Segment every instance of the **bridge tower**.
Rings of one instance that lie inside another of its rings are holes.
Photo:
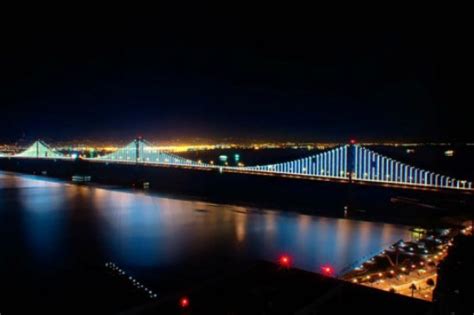
[[[355,140],[351,139],[349,143],[349,149],[347,155],[347,172],[349,173],[348,178],[349,176],[349,183],[353,183],[353,177],[355,169],[355,163],[356,147],[357,145]]]
[[[142,140],[141,141],[141,137],[137,137],[135,140],[135,147],[136,151],[135,158],[136,161],[135,161],[138,165],[138,163],[140,159],[140,144]]]

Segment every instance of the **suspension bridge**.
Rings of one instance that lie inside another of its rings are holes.
[[[80,158],[87,161],[99,163],[138,164],[152,166],[189,168],[205,170],[216,170],[222,173],[226,172],[273,176],[292,177],[305,179],[328,180],[358,183],[376,183],[388,186],[433,189],[472,191],[472,181],[462,180],[440,174],[403,163],[383,155],[357,144],[344,145],[302,158],[275,164],[248,166],[221,166],[188,159],[159,149],[143,139],[135,139],[127,145],[109,154],[92,158]],[[66,156],[42,141],[37,141],[25,150],[17,154],[0,156],[1,158],[74,159],[77,157]]]

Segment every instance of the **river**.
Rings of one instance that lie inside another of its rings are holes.
[[[319,272],[322,265],[330,265],[338,272],[364,257],[378,251],[400,239],[410,239],[408,227],[390,224],[321,217],[282,211],[187,200],[138,191],[72,184],[54,179],[0,172],[0,245],[2,256],[0,263],[1,286],[4,303],[14,305],[13,299],[23,300],[43,308],[53,309],[59,298],[79,303],[84,309],[100,300],[97,295],[101,288],[100,280],[94,278],[106,261],[112,261],[162,295],[216,276],[224,266],[235,265],[245,261],[260,260],[276,261],[283,253],[291,257],[293,266],[310,271]],[[0,314],[2,305],[0,298]]]

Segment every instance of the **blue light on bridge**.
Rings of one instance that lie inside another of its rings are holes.
[[[472,190],[472,182],[462,181],[414,167],[389,158],[356,144],[350,146],[346,145],[313,155],[294,160],[276,164],[257,166],[241,166],[237,168],[230,166],[222,166],[189,160],[173,154],[161,151],[142,139],[136,139],[125,146],[112,153],[94,158],[83,158],[87,160],[108,163],[134,163],[166,165],[214,169],[221,171],[258,172],[263,172],[275,174],[283,174],[329,178],[338,178],[349,180],[348,169],[355,174],[354,179],[358,181],[373,182],[381,182],[406,185],[439,188]],[[75,159],[77,155],[66,156],[56,151],[41,141],[37,141],[21,153],[7,157],[20,158],[65,159]],[[227,163],[227,155],[220,155],[219,160]],[[234,154],[234,160],[240,160],[240,155]],[[348,159],[348,149],[351,149],[351,160]]]

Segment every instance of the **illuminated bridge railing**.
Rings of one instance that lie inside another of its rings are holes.
[[[460,180],[415,167],[395,160],[377,153],[361,146],[355,144],[354,149],[354,180],[386,183],[430,187],[438,188],[461,189],[472,189],[472,183],[464,180]]]
[[[273,174],[301,175],[319,177],[348,179],[347,161],[348,153],[348,147],[347,145],[311,156],[291,161],[281,163],[258,166],[239,167],[227,166],[218,166],[188,159],[169,153],[161,151],[146,141],[138,139],[112,153],[88,160],[121,163],[137,163],[155,165],[170,165],[219,169],[223,171],[258,172]]]
[[[303,175],[317,177],[325,177],[332,178],[349,179],[348,167],[348,145],[345,145],[331,150],[307,157],[291,161],[274,164],[253,166],[245,167],[246,170],[259,172],[274,173],[296,175]]]
[[[139,164],[162,166],[175,166],[202,169],[217,169],[222,172],[228,171],[233,172],[252,173],[266,175],[289,175],[310,178],[328,178],[397,185],[436,188],[466,190],[473,190],[472,182],[457,179],[419,168],[400,162],[358,145],[344,145],[330,150],[306,157],[285,162],[265,165],[239,167],[214,165],[184,158],[174,154],[162,151],[146,141],[137,139],[109,154],[93,158],[83,158],[93,162]],[[73,159],[62,154],[41,141],[37,141],[22,152],[15,155],[6,156],[10,158]]]

